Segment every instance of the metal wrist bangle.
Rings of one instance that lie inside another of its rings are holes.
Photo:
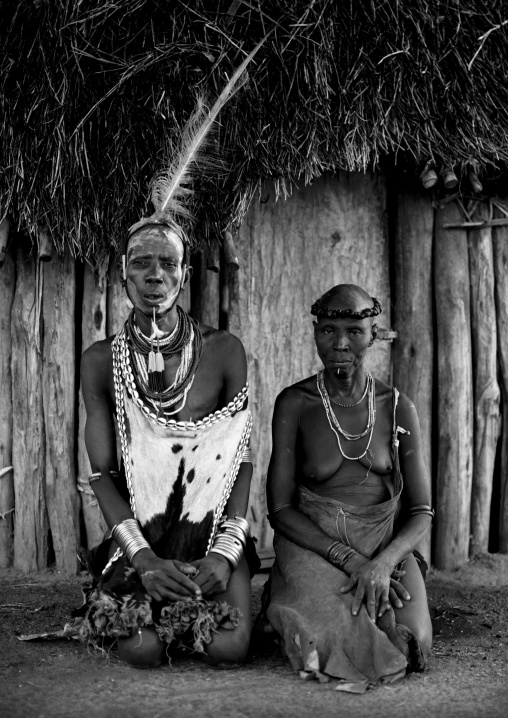
[[[145,548],[150,548],[150,544],[145,539],[140,529],[139,524],[135,519],[126,519],[119,524],[115,525],[111,532],[112,537],[123,551],[130,563],[137,552]]]
[[[325,556],[326,560],[333,565],[342,570],[349,559],[357,552],[351,547],[341,543],[342,542],[334,541],[329,547]]]

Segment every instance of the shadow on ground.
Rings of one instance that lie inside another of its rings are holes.
[[[322,718],[345,715],[349,718],[419,718],[424,716],[450,718],[505,718],[508,699],[508,556],[486,555],[454,572],[431,571],[427,584],[434,626],[434,647],[428,671],[423,674],[413,674],[395,684],[374,689],[361,696],[334,692],[333,686],[301,681],[270,639],[258,636],[253,643],[251,661],[243,667],[228,670],[209,667],[190,657],[179,658],[155,670],[142,671],[129,668],[119,662],[114,651],[103,657],[72,641],[22,643],[16,635],[60,629],[68,618],[69,610],[80,603],[80,578],[51,573],[26,577],[10,570],[0,572],[0,704],[2,715],[29,718],[189,718],[281,716]],[[256,610],[266,574],[254,578],[253,592]]]

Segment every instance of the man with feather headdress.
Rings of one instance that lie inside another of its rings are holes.
[[[112,535],[87,560],[95,580],[86,593],[86,601],[64,632],[94,642],[103,637],[117,637],[120,658],[135,666],[158,665],[167,645],[189,647],[215,661],[244,661],[250,640],[250,575],[256,567],[257,559],[245,518],[252,472],[249,444],[252,417],[247,409],[248,390],[245,351],[240,341],[231,334],[197,323],[176,304],[190,277],[188,241],[177,217],[188,217],[188,201],[192,194],[192,167],[221,108],[234,91],[256,49],[241,65],[210,111],[201,103],[182,133],[181,149],[170,168],[157,179],[151,192],[155,213],[135,224],[128,232],[123,258],[123,283],[134,308],[121,331],[115,336],[93,344],[82,357],[82,388],[87,414],[85,438],[92,470],[90,481]],[[117,462],[117,439],[121,445],[122,465]]]

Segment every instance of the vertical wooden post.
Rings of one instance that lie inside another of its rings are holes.
[[[462,221],[460,210],[453,201],[439,208],[436,213],[435,229],[435,297],[437,332],[438,386],[438,423],[439,437],[436,494],[436,530],[435,561],[437,568],[454,568],[466,562],[469,555],[473,428],[469,266],[466,230],[458,229],[444,229],[442,225]]]
[[[14,567],[27,573],[45,568],[47,564],[47,534],[48,530],[45,493],[45,436],[42,393],[42,357],[40,349],[40,312],[42,297],[42,270],[38,261],[31,257],[27,257],[20,249],[17,260],[17,280],[11,315],[12,359],[12,394],[14,403],[12,458],[14,473],[15,512],[14,527]]]
[[[108,336],[115,334],[121,329],[130,312],[130,304],[125,290],[121,284],[121,277],[119,272],[117,258],[111,257],[109,263],[108,274],[107,297],[106,331]]]
[[[432,471],[432,415],[434,344],[432,283],[432,257],[434,214],[431,198],[421,194],[399,191],[397,198],[397,221],[394,245],[394,283],[392,288],[393,304],[393,327],[399,334],[392,347],[393,369],[393,384],[414,402],[420,421],[423,453],[429,476]],[[430,531],[418,548],[424,555],[426,560],[430,561],[431,536]]]
[[[494,270],[492,236],[491,227],[471,231],[468,236],[471,292],[471,319],[474,381],[474,452],[471,515],[471,555],[488,552],[492,490],[496,452],[500,426],[500,391],[497,379],[497,333],[495,319],[496,314],[494,294]],[[487,219],[487,209],[484,205],[477,215],[477,219]]]
[[[501,482],[499,531],[499,550],[503,553],[508,553],[508,226],[500,226],[493,229],[494,266],[495,272],[495,290],[498,348],[498,361],[503,401],[500,472]]]
[[[1,255],[4,261],[0,273],[0,471],[6,471],[0,478],[0,568],[6,568],[12,564],[13,554],[13,533],[14,483],[12,465],[12,439],[13,417],[11,362],[12,347],[11,330],[11,311],[14,299],[16,271],[13,259],[10,253],[6,251]],[[7,238],[0,235],[0,247],[7,246],[1,241]],[[8,229],[5,225],[0,230]]]
[[[44,268],[43,314],[44,318],[43,383],[44,414],[46,433],[46,501],[57,570],[75,573],[77,566],[76,554],[79,542],[78,502],[75,467],[75,424],[76,406],[75,299],[76,288],[74,259],[67,252],[64,258],[45,263]]]
[[[208,270],[203,256],[201,263],[200,272],[200,297],[201,321],[205,324],[217,328],[219,327],[220,295],[220,273]]]
[[[82,352],[97,341],[105,339],[106,333],[107,262],[104,262],[94,270],[87,262],[84,266],[83,289],[83,299],[81,313]],[[94,494],[88,483],[88,477],[90,473],[90,465],[85,445],[84,434],[86,419],[86,411],[80,390],[79,397],[78,442],[78,487],[81,493],[81,499],[86,535],[86,544],[89,549],[100,543],[107,528]]]

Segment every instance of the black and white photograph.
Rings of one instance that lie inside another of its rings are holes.
[[[508,709],[508,0],[2,0],[0,71],[0,712],[9,718],[505,718]]]

